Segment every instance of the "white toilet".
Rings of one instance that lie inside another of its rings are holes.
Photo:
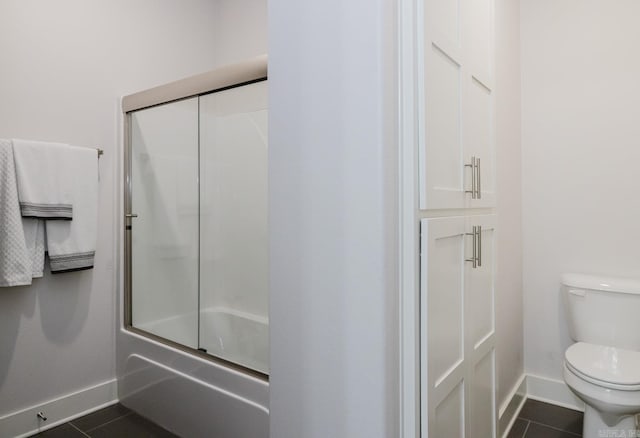
[[[565,351],[564,379],[572,391],[586,404],[583,431],[583,438],[620,437],[638,437],[635,415],[640,413],[640,280],[602,277],[579,274],[564,274],[562,278],[563,294],[566,298],[569,328],[572,339],[577,341]]]

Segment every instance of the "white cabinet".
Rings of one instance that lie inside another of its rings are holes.
[[[419,161],[419,212],[421,233],[420,264],[420,438],[495,438],[497,433],[494,281],[496,184],[495,179],[495,116],[493,0],[416,0],[418,18],[415,23],[417,39],[415,75],[417,102],[410,111],[415,116]]]
[[[476,215],[425,219],[421,220],[421,303],[420,307],[421,379],[421,437],[496,437],[495,370],[495,317],[494,313],[495,215]]]
[[[418,106],[420,153],[420,209],[432,209],[482,208],[495,206],[495,158],[494,87],[493,0],[424,0],[420,22],[418,26],[419,41],[418,84],[420,97]]]

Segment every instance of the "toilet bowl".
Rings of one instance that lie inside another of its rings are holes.
[[[640,352],[631,351],[604,346],[582,343],[578,343],[571,346],[565,353],[564,378],[569,387],[586,405],[583,430],[583,437],[637,437],[635,414],[640,413]]]
[[[640,317],[640,281],[625,279],[606,278],[577,274],[565,274],[562,279],[567,305],[571,335],[576,342],[566,350],[563,373],[566,384],[585,404],[583,438],[595,438],[640,437],[636,417],[640,412]]]

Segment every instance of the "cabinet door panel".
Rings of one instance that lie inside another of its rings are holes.
[[[467,217],[467,230],[471,230],[473,226],[481,226],[481,265],[473,269],[470,263],[466,267],[466,306],[469,310],[466,315],[467,333],[470,345],[476,348],[484,341],[493,336],[495,329],[495,295],[494,276],[495,262],[495,234],[494,215],[480,215]]]
[[[422,219],[421,224],[421,298],[420,302],[421,334],[421,402],[422,436],[473,436],[494,437],[496,425],[495,392],[495,318],[494,305],[495,215],[479,215],[475,216]],[[468,260],[474,256],[472,231],[474,226],[481,227],[481,243],[476,246],[480,261],[476,268]]]
[[[427,13],[425,22],[428,30],[433,30],[440,38],[448,40],[452,44],[459,46],[460,42],[460,4],[459,0],[425,0],[425,10]]]
[[[464,383],[462,380],[454,389],[453,391],[449,392],[443,400],[441,400],[435,408],[435,418],[432,436],[441,437],[465,437],[465,431],[464,414],[465,406],[465,392]]]
[[[461,67],[450,54],[437,45],[430,43],[426,53],[425,66],[424,143],[425,150],[424,157],[425,162],[423,202],[421,208],[460,208],[464,206],[462,151],[461,126]]]
[[[495,147],[493,91],[487,85],[472,77],[468,86],[465,119],[465,135],[464,139],[466,162],[470,164],[472,155],[481,159],[480,171],[480,181],[481,199],[476,199],[467,196],[467,207],[489,207],[495,205],[495,156]],[[468,176],[472,172],[468,171]]]
[[[422,37],[419,73],[421,80],[419,86],[422,98],[419,107],[420,119],[419,128],[421,167],[421,186],[420,209],[464,208],[465,199],[463,187],[462,114],[463,72],[462,65],[461,30],[461,18],[460,1],[438,0],[425,0],[424,7],[419,26]]]
[[[466,21],[467,25],[465,28],[466,34],[465,42],[467,42],[466,49],[468,55],[469,69],[473,75],[483,81],[490,81],[493,74],[493,17],[493,7],[492,0],[465,0]]]
[[[495,375],[495,350],[491,349],[474,364],[469,381],[471,382],[469,389],[469,436],[482,437],[495,437]]]
[[[491,437],[495,436],[496,415],[495,398],[495,287],[495,215],[467,216],[467,230],[472,230],[473,225],[481,228],[478,250],[481,263],[475,268],[467,263],[465,277],[465,346],[466,376],[468,393],[466,398],[468,402],[467,409],[469,414],[467,419],[468,433],[474,436]]]
[[[420,36],[418,69],[420,100],[418,107],[419,120],[418,133],[420,148],[420,209],[485,208],[495,206],[495,184],[494,85],[493,0],[425,0],[418,28]],[[471,156],[480,159],[480,180],[481,196],[475,200],[470,192],[474,186],[471,167]]]
[[[465,221],[463,217],[426,219],[421,221],[421,352],[422,408],[423,428],[427,428],[435,436],[440,436],[436,433],[446,424],[451,428],[455,424],[464,423],[464,409],[455,407],[460,404],[464,405],[464,277]]]

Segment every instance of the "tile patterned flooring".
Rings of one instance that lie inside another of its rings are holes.
[[[581,412],[533,400],[529,399],[525,403],[507,438],[571,438],[582,437],[583,412]]]
[[[177,436],[142,417],[120,404],[116,404],[32,436],[34,437],[59,438],[168,438],[177,438]],[[582,426],[583,416],[582,412],[572,410],[533,400],[527,400],[507,438],[574,438],[582,436]]]
[[[152,438],[177,438],[177,436],[142,417],[120,404],[116,404],[84,416],[32,436],[34,437],[57,438]]]

